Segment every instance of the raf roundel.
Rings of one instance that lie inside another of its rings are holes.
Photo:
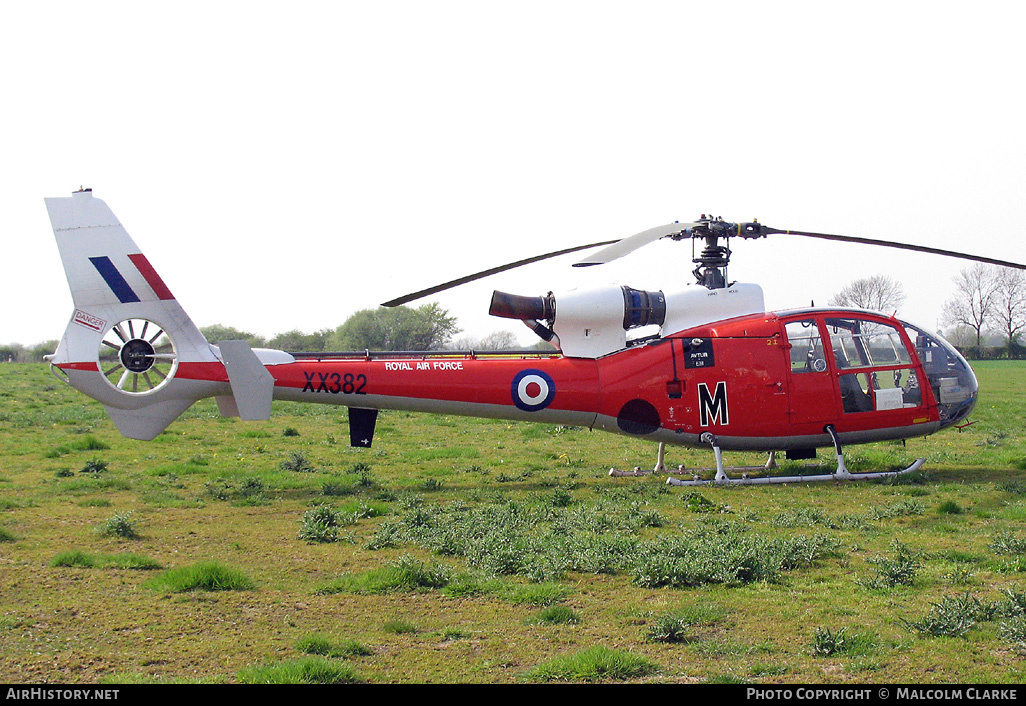
[[[511,388],[512,399],[517,408],[530,412],[539,411],[549,406],[555,396],[556,388],[554,381],[547,373],[536,369],[526,369],[517,374],[513,380]]]

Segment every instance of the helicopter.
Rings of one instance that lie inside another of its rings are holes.
[[[600,266],[662,238],[703,244],[693,259],[695,283],[677,291],[646,291],[618,285],[532,297],[494,291],[488,313],[523,322],[551,348],[495,351],[388,351],[292,352],[252,347],[240,339],[209,343],[107,205],[84,187],[68,196],[44,199],[73,297],[74,312],[54,354],[47,357],[54,375],[102,404],[121,435],[133,439],[152,440],[198,400],[214,397],[221,415],[256,421],[270,418],[273,399],[347,406],[351,446],[371,447],[379,410],[385,409],[581,426],[654,442],[659,446],[653,471],[609,469],[612,477],[667,472],[670,485],[779,483],[882,478],[918,470],[925,459],[899,470],[853,473],[844,465],[844,446],[925,436],[965,421],[978,399],[978,383],[968,361],[943,337],[895,317],[863,309],[810,307],[766,312],[760,286],[728,281],[729,238],[755,239],[785,234],[914,250],[1026,270],[1024,265],[929,247],[847,236],[772,228],[756,222],[734,223],[704,215],[692,222],[665,224],[626,238],[571,247],[499,266],[387,301],[382,306],[393,307],[503,271],[583,250],[594,251],[574,266]],[[832,448],[838,465],[831,474],[773,476],[778,452],[793,460],[814,459],[819,448]],[[698,447],[713,451],[716,469],[666,468],[666,446]],[[768,452],[766,465],[736,469],[725,466],[723,451]]]

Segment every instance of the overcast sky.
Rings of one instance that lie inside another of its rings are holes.
[[[355,311],[453,277],[554,249],[615,238],[704,213],[788,228],[903,241],[1026,262],[1026,224],[1019,210],[1026,188],[1026,139],[1023,126],[1024,6],[1015,3],[875,2],[475,2],[342,2],[6,3],[0,11],[3,112],[2,224],[3,341],[30,344],[61,336],[73,308],[42,199],[90,186],[111,207],[198,325],[227,324],[263,335],[335,327]],[[731,278],[763,285],[768,309],[821,304],[852,279],[884,273],[904,282],[909,300],[899,315],[935,329],[954,274],[968,264],[936,256],[778,236],[771,240],[733,243]],[[572,255],[434,296],[474,336],[506,328],[532,344],[525,327],[486,316],[491,289],[531,295],[606,282],[673,291],[691,283],[691,246],[662,241],[609,266],[574,270]]]

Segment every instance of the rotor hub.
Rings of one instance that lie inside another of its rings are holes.
[[[142,373],[153,367],[154,361],[154,348],[147,341],[140,339],[133,339],[125,343],[121,349],[119,356],[122,364],[125,368],[133,373]]]
[[[729,237],[755,238],[764,236],[762,226],[756,222],[746,223],[731,223],[718,218],[711,218],[704,215],[680,237],[690,236],[693,240],[704,239],[705,244],[699,256],[692,259],[697,266],[693,273],[699,285],[712,289],[724,288],[727,284],[726,269],[729,264],[731,253],[729,246]],[[719,242],[721,238],[728,243],[722,246]]]
[[[125,319],[111,327],[101,341],[98,354],[100,369],[106,381],[113,387],[123,393],[133,395],[148,394],[162,388],[174,375],[177,369],[178,359],[174,342],[161,326],[152,321],[144,319]]]

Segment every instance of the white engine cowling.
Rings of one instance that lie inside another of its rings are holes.
[[[559,338],[561,350],[566,356],[596,358],[627,347],[627,331],[641,326],[662,324],[666,312],[663,292],[646,292],[625,287],[605,288],[561,293],[556,303],[552,329]]]
[[[627,332],[638,327],[662,324],[666,313],[665,298],[662,292],[650,292],[623,286],[610,286],[596,289],[577,290],[561,293],[558,298],[551,294],[544,297],[524,297],[494,292],[490,311],[492,315],[529,321],[545,320],[559,341],[559,347],[566,356],[595,358],[627,347]]]
[[[571,357],[596,358],[628,347],[628,332],[646,326],[660,326],[659,334],[664,336],[699,325],[737,316],[764,311],[762,289],[756,284],[734,284],[725,288],[713,289],[695,285],[668,295],[616,285],[594,289],[573,290],[555,295],[551,293],[543,297],[525,297],[494,291],[490,311],[491,315],[524,320],[530,324],[542,319],[549,325],[536,328],[540,335],[550,331],[558,337],[559,347],[563,354]]]

